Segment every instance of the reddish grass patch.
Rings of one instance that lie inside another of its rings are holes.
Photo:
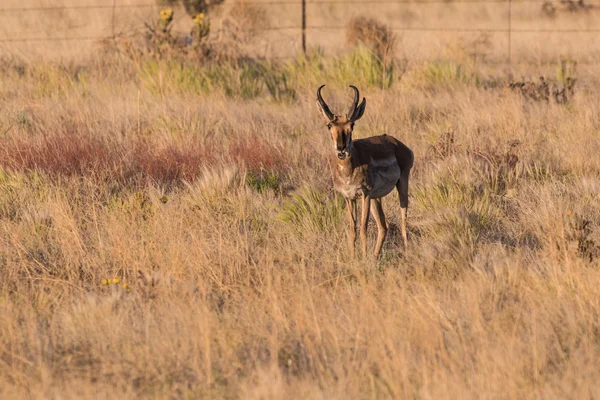
[[[130,154],[129,160],[126,170],[127,174],[134,177],[142,176],[157,182],[168,184],[185,180],[191,181],[195,179],[204,165],[214,162],[214,152],[199,145],[189,145],[182,149],[172,146],[156,150],[151,148],[147,143],[142,142],[136,144],[135,148]]]
[[[282,148],[274,146],[256,137],[252,137],[239,140],[231,144],[229,148],[230,154],[235,162],[246,167],[252,171],[270,170],[280,172],[287,169],[288,164],[286,161],[286,157]]]
[[[56,136],[34,139],[17,140],[4,145],[0,151],[0,167],[19,171],[40,170],[51,177],[66,176],[82,176],[118,181],[123,184],[146,183],[150,181],[163,185],[173,185],[185,180],[193,180],[199,173],[202,166],[214,161],[214,153],[199,145],[191,145],[181,149],[174,146],[158,149],[148,142],[140,141],[133,143],[110,143],[85,135],[64,134]]]
[[[110,149],[102,141],[92,138],[85,138],[72,135],[63,135],[54,137],[49,137],[38,140],[18,140],[3,146],[0,156],[0,165],[5,168],[19,170],[41,170],[53,176],[60,175],[83,175],[94,171],[107,170],[118,156],[116,149]]]

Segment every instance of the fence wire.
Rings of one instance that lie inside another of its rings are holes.
[[[237,4],[271,6],[293,6],[302,7],[303,16],[302,23],[306,24],[306,7],[333,4],[338,4],[370,6],[381,4],[391,5],[391,4],[419,6],[429,4],[505,4],[508,9],[507,28],[477,28],[418,26],[389,26],[393,32],[432,32],[477,33],[495,33],[508,35],[508,53],[510,61],[511,38],[513,34],[541,33],[550,34],[600,33],[600,28],[562,29],[528,28],[513,28],[511,10],[513,5],[554,3],[547,0],[390,0],[375,0],[371,1],[357,0],[299,0],[295,1],[283,0],[281,1],[237,1],[226,4],[232,5]],[[71,36],[49,37],[8,37],[0,38],[0,43],[35,42],[56,42],[99,41],[116,38],[116,14],[119,9],[137,9],[160,8],[157,3],[117,4],[117,0],[113,0],[112,4],[49,6],[19,7],[8,7],[0,8],[0,14],[15,13],[46,12],[77,10],[112,10],[111,19],[111,28],[112,36]],[[306,39],[306,31],[340,31],[346,29],[346,26],[316,25],[296,25],[292,26],[277,26],[254,29],[258,31],[301,31],[303,43]],[[600,9],[600,2],[587,1],[584,6],[594,9]],[[556,4],[566,4],[562,0],[561,2]],[[573,1],[573,5],[579,5]]]

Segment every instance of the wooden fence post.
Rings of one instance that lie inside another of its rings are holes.
[[[306,56],[307,52],[306,45],[306,0],[301,0],[302,2],[302,11],[301,9],[302,15],[302,22],[301,20],[302,28],[302,50],[305,56]]]
[[[511,45],[512,39],[511,41],[512,21],[512,0],[508,0],[508,7],[509,5],[508,12],[508,61],[509,65],[511,65],[512,59],[512,52]]]

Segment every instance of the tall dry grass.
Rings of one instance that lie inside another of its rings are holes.
[[[493,65],[468,63],[469,57],[409,66],[386,91],[371,80],[361,54],[332,59],[317,55],[283,65],[258,65],[252,73],[239,66],[222,66],[221,75],[166,63],[132,66],[120,59],[93,62],[84,66],[4,62],[0,76],[0,270],[0,398],[595,398],[600,396],[599,257],[600,188],[598,67],[580,65],[575,95],[566,105],[532,100],[506,87],[507,75]],[[395,195],[383,200],[391,227],[381,260],[351,260],[346,251],[345,210],[331,188],[328,134],[314,106],[315,83],[327,79],[328,98],[338,109],[349,100],[347,84],[357,82],[368,101],[365,117],[356,125],[357,138],[387,132],[411,146],[416,156],[409,206],[410,247],[404,253],[397,227],[401,212]],[[514,76],[555,76],[560,65],[513,65]],[[261,78],[284,79],[295,94],[284,99],[273,95]],[[211,84],[190,78],[212,78]]]

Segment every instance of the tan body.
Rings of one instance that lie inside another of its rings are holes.
[[[369,212],[373,215],[378,227],[378,235],[374,253],[375,257],[379,256],[387,232],[387,228],[381,202],[381,198],[389,194],[395,187],[398,191],[402,214],[402,235],[405,248],[407,247],[407,218],[409,174],[414,162],[413,152],[405,145],[393,137],[384,135],[352,141],[353,123],[362,116],[366,105],[366,99],[358,106],[358,90],[352,86],[355,91],[355,101],[347,117],[333,115],[322,99],[319,87],[317,104],[324,115],[329,121],[328,125],[337,155],[334,160],[333,182],[335,188],[346,200],[350,224],[349,242],[352,256],[355,255],[356,224],[357,218],[357,201],[361,200],[362,208],[360,226],[360,235],[363,254],[367,253],[367,231]],[[374,208],[370,208],[372,199],[374,203]]]

